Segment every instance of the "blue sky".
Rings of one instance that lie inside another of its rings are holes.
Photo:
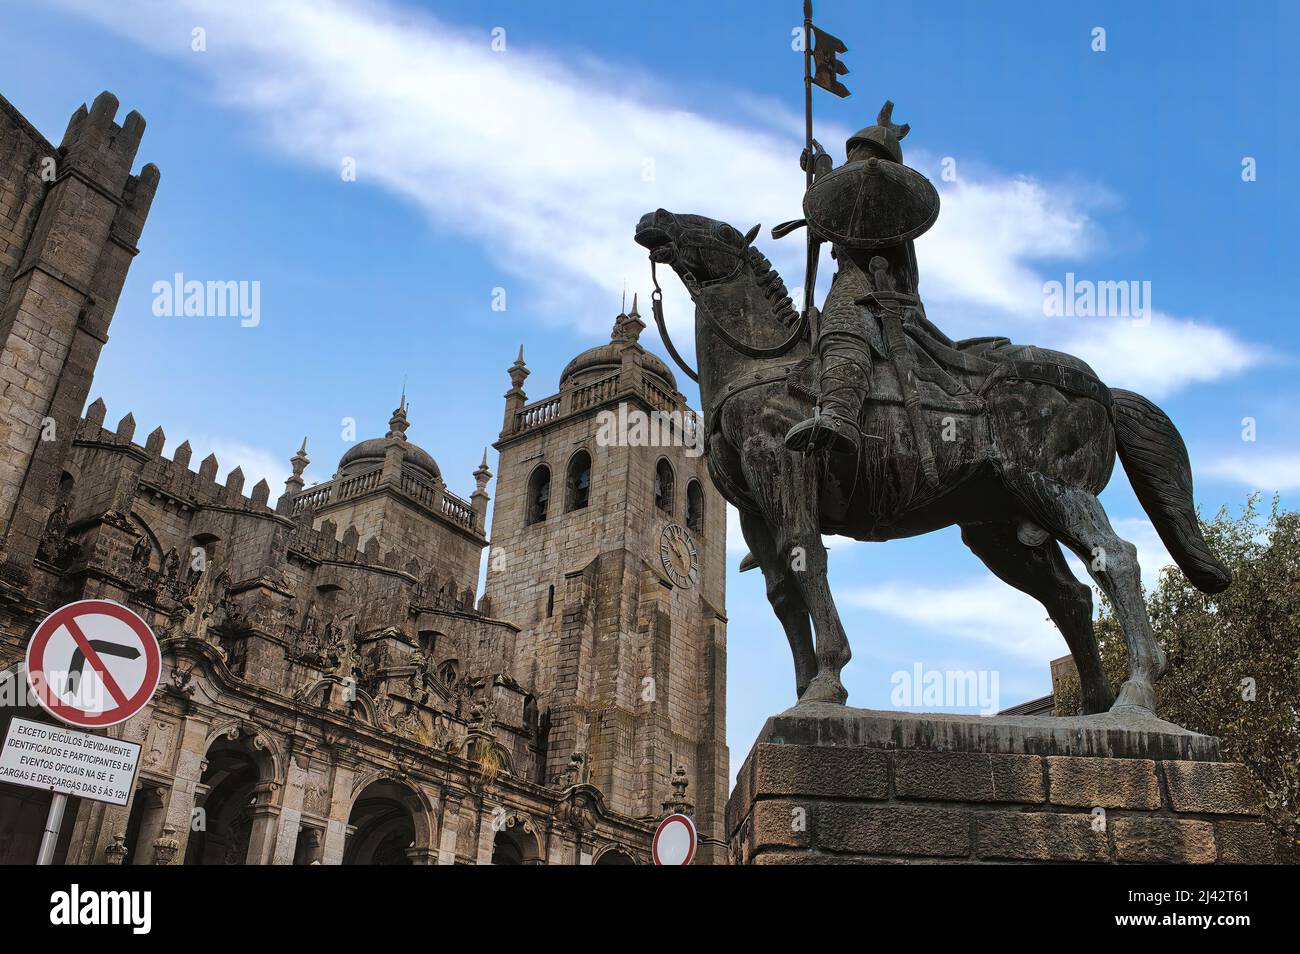
[[[499,432],[507,368],[524,342],[534,399],[552,392],[559,370],[578,351],[604,339],[624,291],[648,291],[644,253],[630,241],[636,218],[657,206],[767,227],[798,214],[803,66],[789,45],[800,3],[725,3],[329,2],[314,4],[58,0],[42,6],[8,4],[0,46],[0,91],[56,144],[73,109],[106,88],[149,121],[138,161],[158,164],[163,178],[94,381],[113,421],[131,409],[142,434],[161,424],[172,447],[182,439],[278,489],[305,433],[316,479],[327,479],[343,449],[340,419],[355,417],[360,438],[382,433],[404,380],[411,399],[411,436],[436,455],[451,488],[467,496],[482,449]],[[822,3],[815,20],[847,41],[848,101],[817,92],[818,136],[839,160],[845,135],[872,120],[886,96],[913,130],[904,144],[908,160],[933,178],[944,199],[939,224],[917,244],[929,316],[955,337],[995,333],[1081,353],[1112,384],[1145,392],[1173,415],[1191,451],[1202,510],[1240,505],[1252,489],[1292,496],[1300,484],[1293,293],[1300,191],[1295,186],[1298,7],[1279,3]],[[855,705],[889,707],[892,672],[911,669],[996,671],[1002,707],[1048,691],[1047,660],[1066,650],[1036,603],[996,582],[949,531],[883,546],[832,541],[832,579],[856,651],[845,678]],[[793,702],[788,648],[763,599],[759,575],[733,572],[744,546],[734,539],[729,585],[729,739],[736,768],[764,718]],[[151,285],[180,272],[188,278],[261,282],[261,323],[154,316]],[[1081,279],[1150,282],[1153,320],[1044,317],[1042,284],[1070,273]],[[1138,544],[1148,580],[1167,559],[1119,469],[1103,498],[1120,532]],[[799,284],[797,245],[760,240],[793,288]],[[679,341],[687,340],[688,302],[676,286],[668,296]],[[1257,181],[1242,182],[1243,157],[1256,159]],[[339,175],[344,157],[356,159],[357,182]],[[1106,29],[1106,51],[1091,50],[1093,28]],[[1257,440],[1242,440],[1243,417],[1256,420]],[[206,51],[191,49],[193,28],[206,30]],[[506,289],[506,311],[491,310],[496,288]],[[941,179],[944,158],[955,160],[956,181]],[[504,29],[505,51],[491,49],[493,28]]]

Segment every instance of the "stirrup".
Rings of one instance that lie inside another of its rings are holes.
[[[849,421],[831,412],[822,412],[791,427],[785,438],[786,449],[798,452],[828,448],[837,453],[857,453],[860,446],[860,438],[857,428]]]

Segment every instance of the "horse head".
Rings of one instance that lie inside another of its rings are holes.
[[[738,276],[754,251],[751,244],[759,229],[756,224],[746,236],[726,223],[697,214],[671,213],[661,208],[642,217],[637,226],[635,241],[649,250],[653,261],[671,266],[695,298],[704,287],[725,282]]]
[[[642,217],[636,228],[635,241],[649,250],[652,263],[669,265],[685,285],[697,307],[697,351],[703,363],[719,368],[740,359],[779,357],[804,344],[803,326],[782,280],[769,261],[752,243],[760,228],[757,224],[745,235],[727,223],[696,214],[673,213],[659,209]],[[724,346],[720,351],[699,337],[702,325]],[[707,353],[715,353],[717,360],[709,362]]]

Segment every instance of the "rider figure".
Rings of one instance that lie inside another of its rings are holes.
[[[839,242],[832,243],[832,255],[839,264],[821,313],[821,325],[815,345],[820,365],[819,387],[820,399],[813,416],[792,427],[785,438],[787,448],[798,451],[828,448],[838,452],[857,453],[862,439],[858,421],[871,380],[873,347],[883,358],[888,354],[874,322],[869,322],[864,307],[900,314],[905,322],[923,319],[917,292],[917,267],[912,240],[882,248],[855,248]],[[891,122],[892,103],[884,104],[876,125],[864,128],[846,141],[846,164],[874,159],[903,164],[900,142],[910,127]]]

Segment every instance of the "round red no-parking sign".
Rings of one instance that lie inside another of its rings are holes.
[[[52,613],[36,629],[26,651],[27,680],[40,705],[53,716],[70,725],[88,728],[108,727],[125,721],[145,707],[156,690],[161,672],[161,656],[157,639],[143,619],[125,607],[109,600],[93,599],[73,602]]]
[[[692,820],[684,814],[676,813],[669,815],[659,823],[652,840],[652,858],[655,865],[665,866],[690,865],[695,855],[697,846],[697,833]]]

